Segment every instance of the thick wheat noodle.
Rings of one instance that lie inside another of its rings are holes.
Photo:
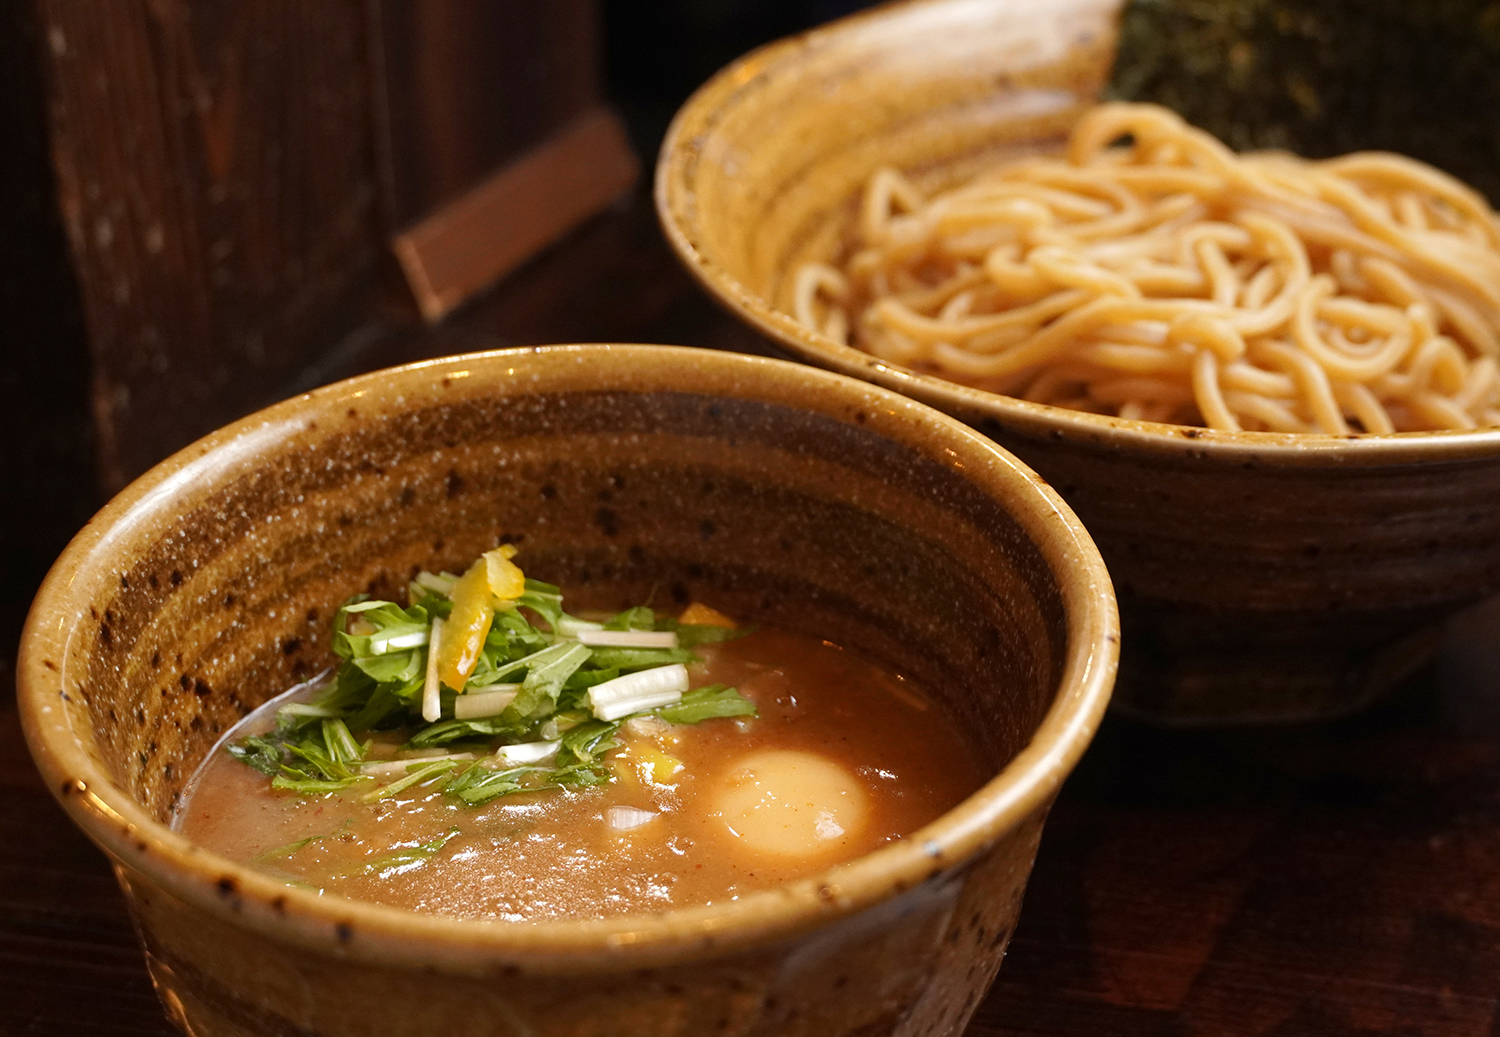
[[[1077,357],[1084,362],[1113,370],[1135,373],[1183,372],[1189,369],[1192,361],[1187,355],[1177,352],[1169,352],[1153,346],[1129,343],[1104,342],[1083,347],[1077,351]]]
[[[890,326],[919,341],[936,342],[952,336],[954,327],[960,328],[965,335],[970,337],[1008,328],[1028,326],[1072,309],[1088,297],[1082,292],[1058,292],[1033,304],[1011,311],[979,317],[969,317],[946,321],[924,316],[895,299],[880,300],[876,305],[890,311],[883,316]]]
[[[1208,424],[1213,427],[1236,431],[1241,429],[1240,423],[1228,406],[1223,397],[1215,354],[1206,348],[1198,352],[1193,365],[1192,375],[1193,395]]]
[[[1265,370],[1243,362],[1237,362],[1224,369],[1221,378],[1227,388],[1278,399],[1290,398],[1296,394],[1296,382],[1286,374]]]
[[[1093,109],[1076,124],[1063,157],[1026,157],[999,166],[967,184],[929,198],[898,172],[885,168],[871,178],[858,214],[858,240],[839,268],[807,263],[789,286],[788,308],[807,328],[890,360],[964,383],[1041,402],[1134,418],[1249,430],[1381,433],[1500,424],[1500,223],[1479,194],[1439,171],[1404,156],[1364,152],[1315,163],[1284,154],[1239,155],[1157,105],[1110,104]]]
[[[1334,395],[1340,406],[1360,421],[1366,431],[1372,433],[1389,433],[1395,430],[1387,412],[1373,392],[1366,385],[1347,382],[1338,382],[1333,385]]]
[[[1294,379],[1298,386],[1303,401],[1312,415],[1315,424],[1324,431],[1346,435],[1350,430],[1334,397],[1327,371],[1309,354],[1285,343],[1268,341],[1257,344],[1256,359],[1263,358],[1271,364],[1280,367]]]
[[[1424,192],[1433,199],[1442,201],[1473,226],[1477,228],[1493,247],[1500,248],[1500,229],[1491,220],[1491,209],[1477,192],[1424,164],[1404,156],[1391,154],[1355,153],[1323,162],[1323,167],[1328,171],[1352,180],[1367,179],[1392,183],[1416,193]]]
[[[1493,391],[1500,378],[1500,367],[1491,357],[1482,357],[1470,367],[1469,376],[1463,389],[1454,399],[1465,412],[1471,410],[1477,400]]]

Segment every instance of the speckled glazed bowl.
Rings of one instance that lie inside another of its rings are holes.
[[[667,347],[595,346],[497,352],[411,366],[338,384],[248,417],[167,460],[120,494],[71,544],[46,581],[28,621],[19,662],[21,718],[38,765],[68,814],[110,855],[138,922],[153,976],[171,1016],[194,1037],[297,1034],[301,1037],[486,1037],[957,1034],[994,974],[1011,933],[1048,804],[1096,728],[1114,676],[1117,629],[1110,583],[1088,536],[1056,495],[1005,452],[950,418],[875,386],[785,362]],[[585,606],[700,599],[755,620],[795,626],[859,648],[934,689],[996,773],[973,797],[911,837],[810,879],[719,905],[603,921],[488,923],[421,915],[299,890],[201,850],[166,826],[186,780],[221,733],[261,701],[328,664],[328,619],[352,592],[395,590],[418,568],[455,567],[503,539],[522,543],[528,573],[563,584]]]
[[[877,9],[756,51],[717,74],[683,107],[667,134],[657,172],[656,199],[666,233],[686,265],[719,300],[794,357],[884,385],[955,415],[1004,445],[1051,482],[1085,522],[1106,559],[1120,595],[1125,642],[1115,705],[1169,723],[1299,720],[1350,712],[1399,680],[1430,654],[1440,620],[1500,585],[1500,430],[1349,438],[1220,432],[1095,416],[998,396],[887,363],[804,328],[789,315],[792,279],[803,261],[834,257],[855,219],[857,197],[874,169],[893,164],[932,189],[950,185],[1006,153],[1057,146],[1080,111],[1098,97],[1113,61],[1117,0],[918,0]]]

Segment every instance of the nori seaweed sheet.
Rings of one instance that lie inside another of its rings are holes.
[[[1129,0],[1122,15],[1120,51],[1111,86],[1112,97],[1160,102],[1239,149],[1278,148],[1317,158],[1363,149],[1393,150],[1421,159],[1460,177],[1500,204],[1500,2],[1489,0]]]

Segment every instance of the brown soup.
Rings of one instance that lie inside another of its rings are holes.
[[[697,646],[692,682],[730,684],[755,703],[759,717],[712,720],[688,727],[653,720],[627,722],[609,762],[612,780],[596,787],[519,792],[473,808],[426,784],[387,799],[370,803],[355,789],[310,796],[272,789],[266,777],[218,749],[198,773],[174,823],[198,844],[296,885],[399,907],[467,918],[524,920],[598,918],[731,901],[749,892],[811,875],[910,834],[960,802],[984,781],[986,769],[947,716],[909,683],[830,643],[763,628],[735,641]],[[269,726],[272,718],[262,711],[232,733],[233,739]]]

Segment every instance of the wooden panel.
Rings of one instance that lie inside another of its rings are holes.
[[[92,396],[103,482],[112,489],[189,440],[273,397],[282,383],[353,326],[360,314],[378,247],[365,13],[361,0],[288,3],[265,0],[118,0],[100,5],[38,0],[51,79],[51,127],[61,206],[82,291],[93,357]]]
[[[593,0],[556,0],[542,5],[523,0],[371,0],[376,76],[375,118],[387,225],[399,232],[392,244],[422,316],[434,322],[628,188],[639,171],[622,128],[599,100],[597,18]]]
[[[385,96],[376,99],[389,194],[390,227],[404,228],[472,187],[501,164],[520,155],[599,101],[597,28],[593,0],[373,0],[372,11],[379,40],[375,51],[384,65],[380,81]]]
[[[529,152],[397,238],[393,246],[425,318],[436,320],[629,188],[639,171],[618,119],[601,107],[581,116],[543,144]]]

